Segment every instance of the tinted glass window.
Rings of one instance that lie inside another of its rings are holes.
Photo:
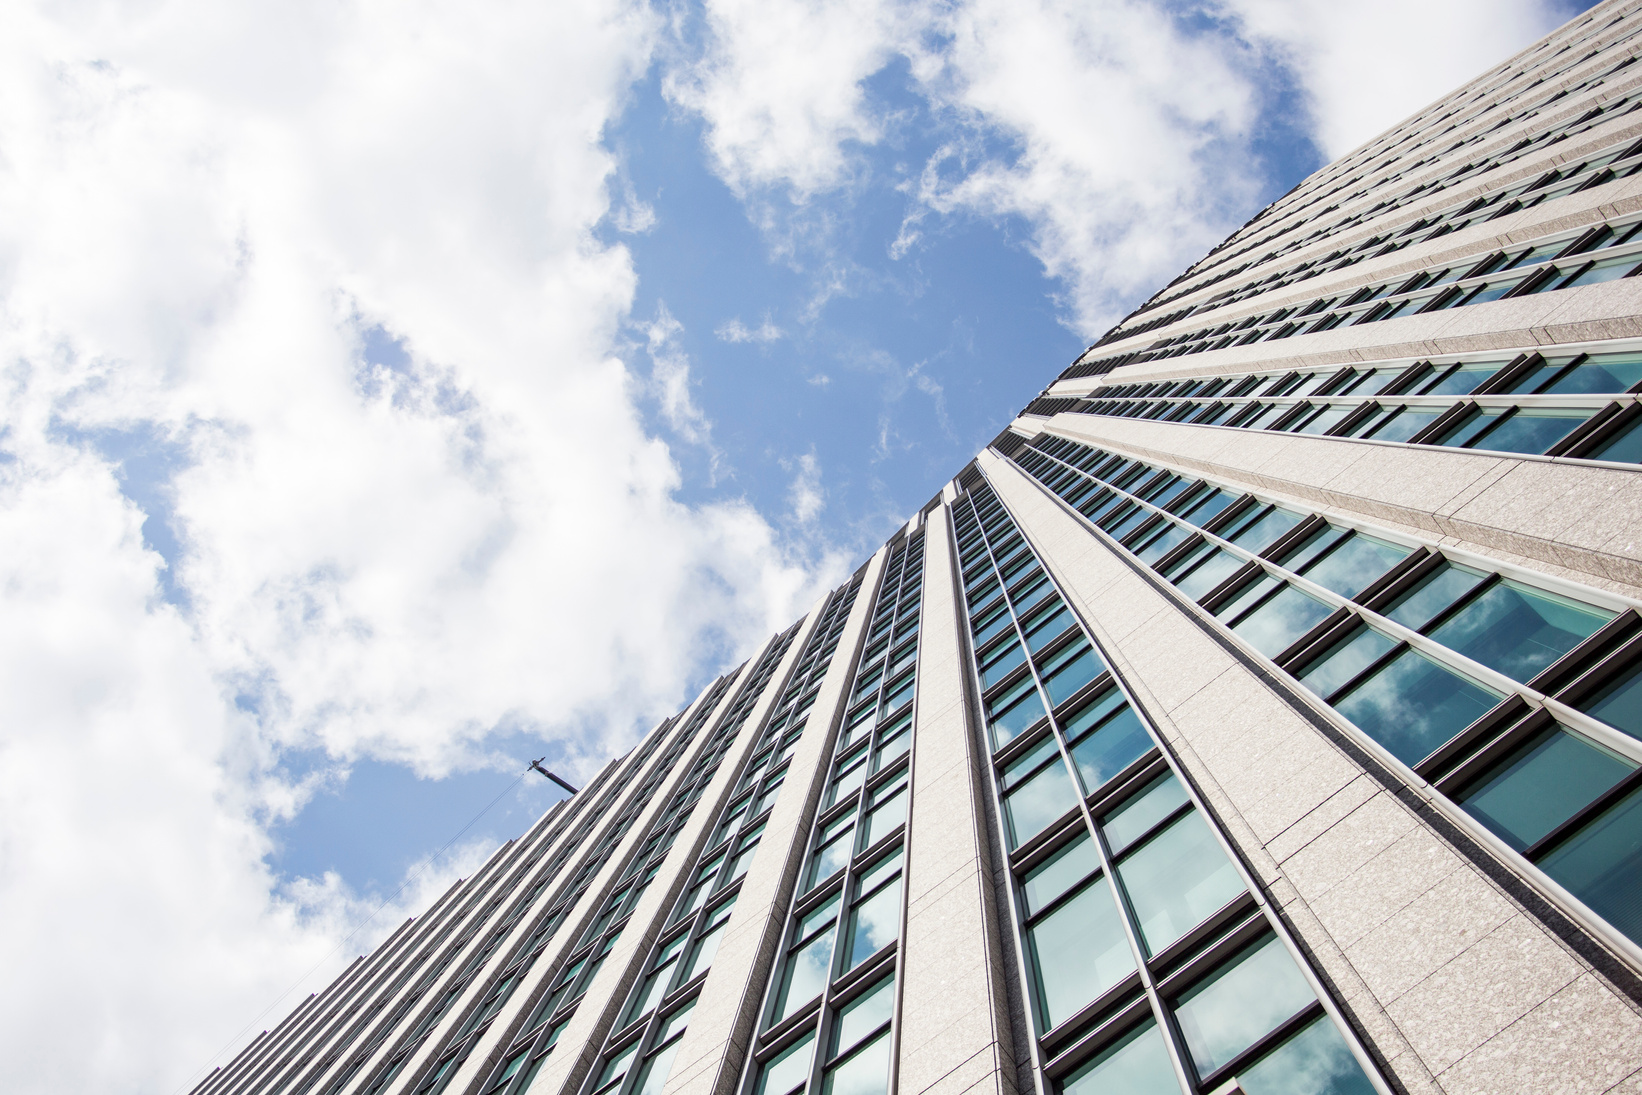
[[[1269,937],[1244,952],[1204,982],[1185,992],[1174,1009],[1199,1076],[1206,1076],[1226,1064],[1267,1033],[1311,1003],[1316,996],[1278,938]]]
[[[1245,890],[1243,881],[1200,816],[1194,811],[1181,817],[1119,861],[1117,869],[1141,927],[1148,951],[1155,955]]]
[[[1612,619],[1614,613],[1505,580],[1496,583],[1429,633],[1432,638],[1469,658],[1524,683]]]
[[[1519,851],[1539,840],[1633,770],[1637,765],[1583,738],[1559,729],[1550,729],[1516,750],[1460,798],[1466,810]]]
[[[1611,683],[1580,705],[1580,709],[1601,720],[1636,737],[1642,737],[1642,663],[1625,675]]]
[[[1274,658],[1332,613],[1332,607],[1290,584],[1233,625],[1231,629],[1262,654]]]
[[[1247,1095],[1373,1095],[1375,1090],[1333,1023],[1325,1016],[1315,1020],[1274,1050],[1238,1074],[1238,1087]]]
[[[1344,597],[1353,597],[1411,553],[1409,549],[1358,533],[1351,536],[1327,554],[1298,571],[1310,580]]]
[[[1335,708],[1407,765],[1417,763],[1497,703],[1502,696],[1408,648],[1335,702]]]
[[[1041,1029],[1048,1031],[1135,970],[1134,956],[1127,943],[1114,899],[1106,879],[1100,878],[1031,927],[1027,934],[1036,982]]]
[[[1063,764],[1056,761],[1004,797],[1004,806],[1012,847],[1019,847],[1063,815],[1077,803],[1078,795]]]
[[[1064,1095],[1179,1095],[1180,1089],[1163,1039],[1155,1024],[1148,1021],[1069,1076],[1062,1087]]]
[[[1632,792],[1538,862],[1548,874],[1630,939],[1642,942],[1642,790]]]

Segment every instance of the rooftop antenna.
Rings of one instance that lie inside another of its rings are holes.
[[[528,767],[536,771],[560,787],[573,796],[578,793],[578,789],[541,765],[546,758],[544,754],[544,757],[532,760]]]

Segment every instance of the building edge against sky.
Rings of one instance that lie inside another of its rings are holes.
[[[1203,1093],[1612,1092],[1642,1082],[1642,404],[1642,127],[1642,3],[1610,0],[1299,184],[1092,346],[854,575],[417,917],[198,1085],[199,1095],[407,1092],[417,1095],[922,1095],[927,1092]]]

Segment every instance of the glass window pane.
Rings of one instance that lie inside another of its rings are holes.
[[[1328,653],[1314,660],[1300,671],[1299,678],[1304,685],[1322,698],[1327,698],[1394,648],[1398,643],[1379,632],[1364,627],[1358,629],[1347,639],[1332,647]]]
[[[1262,654],[1273,657],[1285,650],[1333,612],[1333,607],[1294,586],[1289,585],[1232,626],[1232,630]]]
[[[1215,609],[1215,615],[1229,624],[1283,585],[1283,580],[1265,571],[1261,571],[1251,580],[1245,580],[1232,596]]]
[[[1027,930],[1029,952],[1035,976],[1040,1033],[1053,1028],[1135,970],[1134,957],[1125,937],[1117,906],[1106,879],[1100,878]]]
[[[898,846],[894,851],[878,859],[861,871],[856,881],[857,893],[869,893],[902,866],[903,850]]]
[[[1415,630],[1423,628],[1430,620],[1473,588],[1487,576],[1482,572],[1446,561],[1442,568],[1425,580],[1414,590],[1400,598],[1397,603],[1381,613],[1396,622]]]
[[[1503,579],[1429,633],[1433,639],[1518,681],[1527,681],[1612,619],[1614,613]]]
[[[640,1044],[636,1041],[610,1060],[600,1075],[598,1083],[598,1088],[604,1088],[625,1077]]]
[[[1493,771],[1460,796],[1466,810],[1520,852],[1540,839],[1620,780],[1637,766],[1632,762],[1592,742],[1556,727],[1536,736],[1501,761]]]
[[[1627,463],[1642,463],[1642,420],[1632,424],[1616,437],[1607,442],[1597,451],[1587,458],[1607,461]]]
[[[1258,553],[1299,524],[1303,519],[1301,515],[1275,507],[1268,513],[1225,538],[1249,551]]]
[[[1404,442],[1426,427],[1444,412],[1443,408],[1421,408],[1404,407],[1390,415],[1368,436],[1375,440]]]
[[[1501,361],[1465,363],[1441,376],[1439,380],[1422,390],[1421,394],[1433,395],[1452,394],[1469,394],[1484,381],[1495,374],[1509,362]],[[1438,366],[1439,372],[1445,367]]]
[[[1148,1021],[1069,1076],[1062,1086],[1063,1095],[1179,1095],[1180,1089],[1162,1036],[1153,1022]]]
[[[1638,665],[1625,675],[1606,686],[1580,705],[1580,709],[1608,724],[1642,739],[1642,665]]]
[[[638,1076],[633,1088],[634,1095],[657,1095],[662,1088],[671,1070],[673,1061],[682,1042],[681,1037],[665,1045],[648,1058]]]
[[[1329,553],[1299,572],[1312,581],[1344,597],[1353,597],[1410,554],[1410,549],[1360,534],[1354,534]]]
[[[1172,772],[1154,782],[1139,795],[1131,799],[1101,821],[1101,827],[1107,838],[1112,853],[1116,855],[1147,833],[1155,825],[1189,800],[1184,786]]]
[[[1543,453],[1595,413],[1593,408],[1521,408],[1479,439],[1472,447],[1483,450],[1517,453]]]
[[[1031,775],[1040,764],[1058,752],[1058,741],[1052,733],[1044,733],[1002,771],[1000,785],[1006,789],[1011,789]]]
[[[887,977],[840,1009],[833,1032],[831,1056],[847,1052],[868,1035],[890,1021],[894,1009],[894,977]]]
[[[1008,826],[1011,849],[1020,847],[1077,804],[1078,795],[1063,764],[1057,762],[1050,765],[1004,797],[1004,810]]]
[[[1199,565],[1173,583],[1189,598],[1198,600],[1222,583],[1243,565],[1244,560],[1223,549],[1217,549]]]
[[[890,1041],[887,1031],[829,1070],[823,1081],[823,1095],[884,1095],[888,1088]]]
[[[990,725],[994,749],[999,748],[1038,721],[1045,713],[1042,701],[1032,680],[1029,676],[1024,683],[1024,688],[1018,692],[1011,690],[1011,696],[1020,695],[1019,700],[993,716]],[[996,710],[999,705],[994,703],[991,709]]]
[[[1245,890],[1244,882],[1200,816],[1193,810],[1175,821],[1118,862],[1117,869],[1140,925],[1149,953],[1156,955]]]
[[[814,1035],[812,1031],[763,1066],[755,1095],[788,1095],[800,1089],[807,1083],[812,1063],[814,1047]]]
[[[1087,792],[1091,793],[1153,748],[1153,741],[1135,711],[1126,704],[1093,732],[1071,746],[1071,754]]]
[[[1642,941],[1642,790],[1632,792],[1538,862],[1544,871],[1633,941]]]
[[[1027,873],[1022,884],[1023,902],[1028,916],[1034,915],[1085,878],[1099,870],[1100,862],[1098,854],[1087,832],[1081,832],[1075,840],[1058,851],[1049,860]]]
[[[883,800],[868,813],[862,837],[862,849],[869,847],[907,819],[907,798],[906,787],[903,783],[891,796]]]
[[[1018,642],[1007,642],[1002,649],[987,656],[987,663],[980,668],[980,687],[989,689],[1007,676],[1026,660],[1026,653]]]
[[[702,937],[694,948],[682,974],[682,980],[687,981],[709,968],[727,928],[727,923],[722,923]]]
[[[1331,1019],[1325,1015],[1315,1020],[1274,1050],[1237,1075],[1238,1087],[1247,1095],[1375,1095],[1375,1090]]]
[[[898,937],[901,907],[901,882],[899,878],[858,904],[851,912],[843,972],[855,967]]]
[[[845,835],[835,838],[817,851],[808,879],[808,884],[812,886],[823,879],[830,878],[847,863],[851,856],[853,842],[849,840],[847,834],[853,829],[852,825],[844,830]]]
[[[1084,647],[1081,652],[1069,658],[1055,659],[1059,664],[1045,670],[1044,686],[1049,694],[1052,703],[1059,705],[1105,670],[1104,662],[1091,649]]]
[[[1415,764],[1469,725],[1501,699],[1501,695],[1442,666],[1414,649],[1407,649],[1332,704],[1336,709],[1405,764]]]
[[[1595,355],[1542,390],[1545,394],[1622,393],[1642,381],[1642,352],[1625,354]]]
[[[777,996],[772,1024],[792,1014],[819,995],[827,979],[835,930],[834,925],[789,957],[781,988]]]
[[[1244,951],[1206,981],[1185,992],[1174,1008],[1195,1067],[1201,1077],[1212,1073],[1314,1000],[1314,993],[1280,941],[1272,936]]]

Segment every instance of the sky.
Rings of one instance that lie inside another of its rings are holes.
[[[0,51],[0,944],[0,1051],[11,1092],[180,1092],[562,797],[524,765],[535,756],[578,784],[843,579],[1105,328],[1303,176],[1514,52],[1584,7],[1550,0],[908,0],[567,0],[534,2],[5,2]]]

